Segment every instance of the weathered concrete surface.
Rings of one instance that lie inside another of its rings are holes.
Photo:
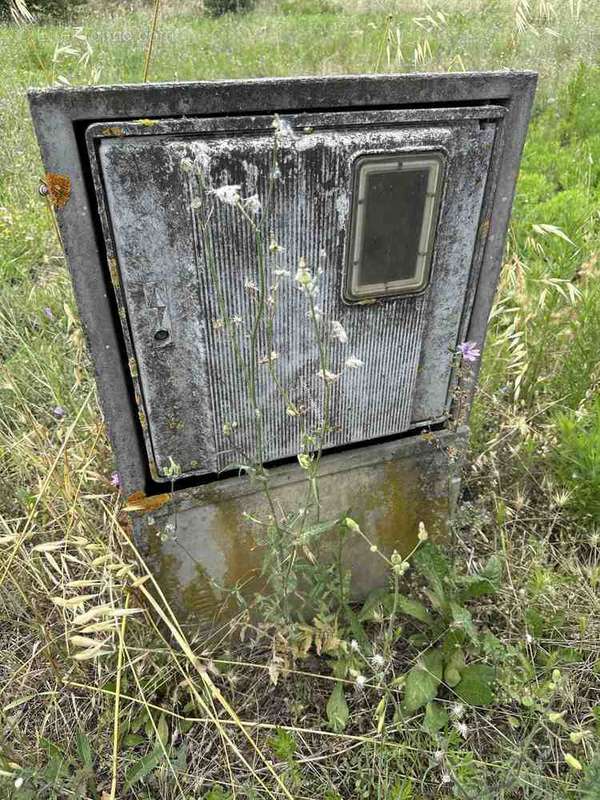
[[[263,493],[250,485],[249,479],[235,477],[194,489],[177,492],[171,503],[154,513],[140,516],[134,522],[138,541],[147,548],[147,557],[165,593],[182,618],[212,620],[226,602],[224,589],[239,584],[249,598],[262,585],[259,575],[262,553],[256,542],[256,527],[244,518],[244,512],[264,520],[268,514]],[[437,435],[410,437],[391,443],[379,444],[328,456],[323,460],[320,485],[322,507],[321,520],[348,514],[354,518],[368,537],[388,556],[396,549],[404,556],[415,546],[419,521],[424,522],[431,536],[439,539],[445,535],[457,492],[456,470],[449,466],[449,457],[455,465],[462,451],[466,433],[464,429],[458,433],[446,432]],[[352,570],[352,590],[357,598],[364,597],[371,589],[385,584],[390,571],[383,559],[357,534],[347,538],[344,548],[344,561]],[[274,496],[284,509],[297,509],[303,505],[306,494],[306,484],[299,466],[283,466],[271,470],[270,481]],[[327,558],[328,549],[325,543],[319,557]]]

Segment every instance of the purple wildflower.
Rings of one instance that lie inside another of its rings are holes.
[[[480,348],[477,346],[477,342],[471,341],[466,341],[458,345],[457,353],[460,353],[464,361],[473,362],[477,361],[481,354]]]
[[[120,477],[118,472],[114,471],[111,476],[111,484],[116,487],[120,487]]]
[[[58,419],[62,419],[66,416],[66,412],[64,408],[59,405],[54,408],[52,412],[54,416]]]
[[[54,318],[51,308],[47,307],[46,307],[42,309],[44,314],[49,320],[53,320]]]

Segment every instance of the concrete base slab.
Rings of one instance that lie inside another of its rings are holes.
[[[248,597],[261,588],[260,569],[263,552],[257,541],[257,527],[246,516],[267,519],[268,509],[264,493],[246,477],[231,477],[191,489],[177,491],[170,502],[155,512],[138,516],[133,522],[136,536],[168,599],[183,618],[208,621],[217,615],[226,597],[224,590],[239,584]],[[466,428],[459,431],[412,436],[389,442],[357,448],[323,457],[320,484],[321,520],[347,515],[355,519],[372,542],[388,557],[396,548],[402,555],[410,552],[416,542],[419,522],[423,521],[432,538],[443,538],[447,531],[449,518],[458,493],[458,466],[466,439]],[[354,534],[347,538],[344,547],[344,561],[352,571],[352,592],[356,598],[364,597],[371,589],[384,585],[389,576],[389,570],[384,560],[359,536]],[[308,489],[305,474],[296,464],[274,467],[269,474],[269,482],[276,505],[289,513],[305,506]],[[319,557],[328,558],[326,546],[320,549]]]

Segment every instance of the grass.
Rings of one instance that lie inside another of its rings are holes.
[[[83,16],[76,24],[0,28],[0,549],[0,796],[13,798],[227,798],[231,797],[358,798],[596,798],[600,796],[600,599],[600,415],[598,409],[600,333],[599,229],[600,169],[600,7],[597,2],[454,2],[427,6],[385,3],[286,2],[245,16],[208,20],[189,7],[167,6],[160,16],[149,76],[154,80],[342,72],[530,67],[541,71],[540,89],[522,166],[502,282],[492,320],[473,423],[472,450],[446,584],[459,591],[492,555],[505,566],[492,594],[463,601],[475,630],[467,652],[474,662],[495,665],[494,701],[457,708],[453,692],[436,684],[431,714],[455,711],[437,731],[425,730],[422,707],[400,720],[394,716],[409,675],[432,644],[427,626],[406,616],[382,678],[343,649],[349,634],[332,615],[309,627],[311,648],[294,650],[272,629],[246,627],[244,642],[226,637],[211,649],[199,634],[188,638],[161,596],[128,534],[118,494],[110,484],[111,459],[96,403],[92,377],[65,267],[45,205],[36,194],[41,171],[23,90],[67,78],[71,83],[141,81],[152,8],[140,6]],[[364,611],[365,652],[382,652],[393,617],[384,602]],[[417,565],[407,591],[433,613],[426,576]],[[335,673],[343,661],[368,679],[365,690],[355,690],[356,673]]]

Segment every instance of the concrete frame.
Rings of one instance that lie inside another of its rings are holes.
[[[57,216],[79,308],[95,369],[101,404],[126,494],[136,490],[153,491],[140,428],[132,398],[132,387],[111,284],[85,144],[86,128],[96,122],[124,122],[144,118],[164,118],[327,111],[500,105],[506,107],[502,138],[492,167],[495,190],[484,207],[479,246],[483,249],[470,318],[464,321],[465,338],[483,344],[487,322],[497,282],[513,196],[515,182],[536,83],[535,72],[507,72],[480,73],[381,75],[153,84],[134,86],[63,88],[29,91],[29,103],[46,171],[70,176],[72,196]]]

